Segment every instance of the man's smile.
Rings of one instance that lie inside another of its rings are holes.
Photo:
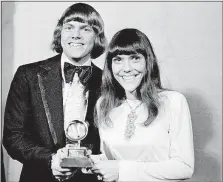
[[[85,44],[81,43],[79,43],[71,42],[67,44],[71,47],[81,47]]]

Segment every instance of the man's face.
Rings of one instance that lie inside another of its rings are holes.
[[[90,56],[92,49],[93,49],[96,36],[94,31],[91,26],[90,27],[87,23],[83,23],[76,21],[69,21],[71,22],[64,23],[62,28],[61,35],[61,43],[63,50],[67,57],[76,61],[80,63],[83,63],[90,58]]]

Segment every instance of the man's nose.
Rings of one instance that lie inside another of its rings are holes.
[[[72,33],[72,38],[78,39],[82,37],[81,36],[80,29],[74,29]]]

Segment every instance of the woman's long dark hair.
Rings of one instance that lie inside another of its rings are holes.
[[[161,84],[159,66],[158,68],[157,60],[150,42],[146,35],[140,31],[136,29],[123,29],[115,34],[112,39],[108,47],[102,78],[101,95],[99,99],[95,113],[95,117],[96,125],[101,124],[103,121],[108,127],[112,123],[108,116],[111,110],[116,107],[120,105],[126,97],[125,92],[121,85],[115,80],[112,70],[112,58],[118,55],[128,55],[140,53],[145,57],[146,63],[146,72],[142,79],[140,84],[136,91],[137,98],[147,105],[149,115],[147,120],[143,123],[147,127],[154,119],[158,113],[159,102],[158,97],[158,93],[162,88]]]
[[[62,53],[63,49],[61,45],[61,33],[63,26],[63,24],[68,22],[71,21],[76,21],[84,23],[86,23],[92,27],[96,35],[96,37],[93,49],[91,52],[91,58],[95,59],[99,57],[104,52],[107,45],[107,41],[105,37],[104,30],[104,23],[100,15],[94,8],[87,4],[83,3],[76,3],[67,8],[58,22],[56,27],[54,31],[54,35],[52,45],[51,44],[52,49],[58,53]]]

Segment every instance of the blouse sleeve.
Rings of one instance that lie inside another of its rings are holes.
[[[194,169],[194,159],[193,136],[191,118],[189,108],[187,102],[185,98],[182,94],[177,94],[177,96],[171,99],[171,119],[169,125],[169,134],[171,142],[170,147],[169,156],[169,160],[157,162],[148,162],[126,161],[120,161],[119,166],[119,181],[170,181],[174,181],[186,179],[191,177],[193,173]]]

